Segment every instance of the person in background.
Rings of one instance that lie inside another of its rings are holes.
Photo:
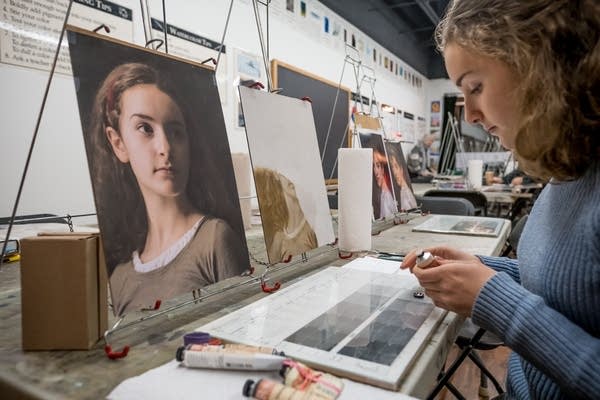
[[[436,138],[436,134],[426,134],[412,149],[408,157],[408,167],[411,178],[422,177],[432,177],[436,172],[431,163],[430,149]]]
[[[515,169],[502,177],[494,177],[494,183],[502,183],[506,185],[515,186],[532,184],[536,181],[519,169]]]
[[[154,305],[157,300],[165,300],[226,278],[242,274],[250,266],[245,244],[226,219],[216,216],[228,214],[224,207],[228,205],[226,193],[220,191],[220,183],[211,184],[214,156],[206,151],[206,143],[196,143],[203,138],[194,127],[194,121],[181,105],[173,82],[164,76],[164,72],[143,63],[126,63],[116,67],[105,78],[97,92],[92,110],[91,123],[86,132],[86,143],[100,226],[107,255],[113,308],[116,315]]]
[[[506,399],[600,399],[600,3],[596,0],[453,0],[436,31],[437,44],[444,55],[448,75],[464,95],[466,121],[480,125],[490,134],[499,138],[504,147],[513,151],[523,171],[535,179],[549,180],[534,205],[521,236],[516,259],[476,256],[445,246],[426,249],[436,257],[428,268],[416,267],[416,250],[407,255],[401,267],[410,268],[435,304],[473,320],[476,324],[498,335],[513,351],[509,359]]]

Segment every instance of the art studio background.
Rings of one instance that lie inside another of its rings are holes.
[[[429,80],[343,19],[317,1],[293,1],[273,0],[269,9],[269,57],[302,69],[331,82],[340,82],[344,65],[344,40],[359,49],[364,65],[374,68],[376,75],[376,95],[380,106],[384,104],[393,107],[396,120],[391,120],[386,110],[386,134],[394,135],[405,130],[405,138],[417,140],[430,131],[431,101],[441,101],[445,93],[457,93],[456,87],[446,79]],[[0,133],[5,166],[0,172],[3,194],[0,199],[0,215],[7,216],[11,214],[48,76],[49,66],[67,4],[67,0],[48,0],[39,8],[25,1],[0,2],[5,10],[1,16],[6,28],[1,31],[0,84]],[[95,212],[72,76],[63,68],[69,64],[66,38],[62,44],[58,70],[52,81],[17,215],[44,213],[76,215]],[[234,2],[225,41],[225,52],[221,57],[217,77],[231,153],[249,153],[245,132],[239,121],[239,103],[236,84],[242,80],[253,79],[266,83],[265,71],[251,1],[240,0]],[[169,54],[180,54],[198,61],[218,56],[214,48],[220,43],[230,2],[194,1],[167,2],[166,15],[172,34],[168,36]],[[81,0],[75,0],[69,23],[89,30],[107,22],[111,30],[110,36],[144,46],[145,40],[139,1],[129,0],[102,3],[111,7],[110,11],[94,9]],[[152,0],[147,3],[156,28],[162,27],[163,12],[160,0]],[[355,91],[355,77],[346,69],[340,84]],[[397,110],[414,115],[411,126],[406,127],[406,120]],[[164,38],[159,29],[152,29],[153,38]],[[402,143],[406,155],[415,143]],[[266,17],[264,7],[260,7],[264,22]],[[368,91],[363,88],[362,96],[369,96]],[[252,208],[258,208],[255,197]]]

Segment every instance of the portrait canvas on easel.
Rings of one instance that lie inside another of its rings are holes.
[[[334,241],[334,235],[325,186],[325,180],[320,160],[316,132],[310,103],[301,100],[239,86],[240,96],[246,122],[246,129],[269,263],[277,263]]]
[[[407,166],[400,142],[385,142],[385,146],[388,159],[388,164],[390,168],[392,185],[398,205],[399,209],[404,211],[413,209],[417,207],[417,203],[413,191]]]
[[[86,151],[109,278],[113,308],[116,315],[154,306],[157,300],[163,301],[230,277],[238,276],[249,268],[249,258],[231,157],[214,71],[203,66],[74,28],[69,28],[67,33]]]
[[[362,148],[369,148],[373,149],[373,185],[372,194],[373,213],[375,220],[384,219],[393,215],[399,210],[396,201],[396,196],[393,189],[391,173],[384,144],[383,136],[378,133],[372,133],[357,126],[359,134],[360,144]]]

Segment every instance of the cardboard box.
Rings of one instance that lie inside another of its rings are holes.
[[[22,311],[22,345],[24,350],[66,350],[91,348],[106,331],[108,314],[107,299],[107,274],[99,235],[94,233],[42,234],[21,240],[21,289]]]

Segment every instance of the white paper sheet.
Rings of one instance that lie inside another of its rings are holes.
[[[243,399],[242,389],[247,379],[257,380],[263,378],[267,378],[281,382],[281,378],[276,373],[231,371],[196,369],[190,369],[180,366],[175,360],[122,382],[106,398],[113,400],[152,400],[211,399],[236,400]],[[389,391],[344,379],[344,389],[338,400],[370,399],[387,400],[410,400],[415,398],[397,392]]]

